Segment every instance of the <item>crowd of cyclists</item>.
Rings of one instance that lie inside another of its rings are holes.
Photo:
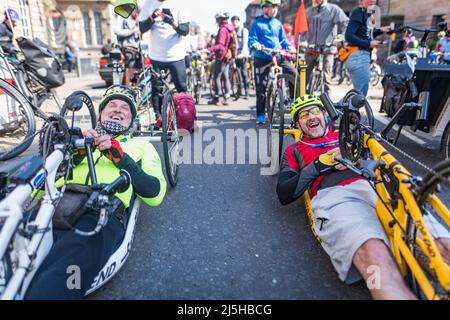
[[[124,50],[126,74],[122,85],[129,86],[134,75],[143,68],[142,34],[149,33],[150,41],[147,54],[156,72],[167,71],[178,93],[210,88],[209,105],[228,105],[231,98],[249,99],[252,85],[255,89],[256,103],[256,124],[266,124],[268,77],[275,58],[283,73],[298,79],[298,52],[303,51],[306,64],[306,82],[310,81],[314,69],[320,60],[323,65],[323,92],[330,93],[332,79],[338,77],[341,83],[347,74],[353,85],[363,96],[367,96],[376,50],[384,43],[376,37],[390,34],[393,30],[389,27],[374,28],[371,22],[371,7],[376,4],[376,0],[361,0],[348,18],[340,7],[325,0],[314,0],[306,12],[309,31],[296,35],[291,24],[280,21],[277,16],[281,0],[261,0],[262,15],[256,18],[247,30],[238,17],[222,11],[214,16],[219,31],[207,43],[186,47],[186,39],[190,36],[192,19],[169,0],[146,0],[140,9],[136,8],[128,18],[118,18],[114,28],[117,42]],[[292,120],[305,136],[297,143],[291,145],[284,151],[277,188],[278,197],[283,205],[298,199],[308,187],[313,191],[313,205],[317,221],[321,221],[319,232],[322,243],[342,281],[350,283],[361,277],[368,279],[367,267],[375,263],[386,271],[382,278],[383,290],[371,291],[374,298],[409,299],[415,298],[403,282],[401,274],[389,254],[389,244],[374,214],[375,196],[368,182],[333,159],[341,156],[336,144],[338,135],[327,118],[322,101],[314,95],[294,96],[290,102]],[[96,127],[84,132],[83,136],[95,139],[98,168],[107,168],[112,175],[117,175],[121,168],[132,174],[134,193],[154,205],[159,205],[164,197],[166,185],[161,170],[160,160],[153,149],[145,153],[142,145],[127,137],[137,112],[135,103],[129,89],[105,95],[99,107],[100,118]],[[72,292],[64,287],[67,261],[75,261],[88,271],[89,278],[82,284],[84,293],[113,250],[124,230],[119,217],[95,238],[88,240],[73,234],[61,238],[39,270],[39,279],[32,282],[27,298],[49,298],[74,297]],[[13,50],[13,27],[21,18],[15,10],[8,9],[0,29],[0,45],[7,51]],[[430,58],[450,63],[450,28],[440,36]],[[440,227],[436,221],[430,219],[439,248],[445,259],[450,259],[450,238],[448,232]],[[162,88],[157,79],[152,79],[152,104],[156,114],[156,129],[162,125]],[[405,31],[395,50],[415,54],[419,44],[411,29]],[[91,211],[78,223],[83,227],[90,226],[95,220]],[[189,85],[190,78],[198,68],[199,87]],[[87,161],[80,159],[78,169],[86,176]],[[130,191],[123,205],[128,208],[131,197]],[[76,249],[68,250],[74,242],[80,244]],[[103,48],[106,55],[114,46]],[[99,250],[105,254],[92,259]],[[154,165],[146,166],[147,156]],[[283,50],[283,55],[273,54],[277,50]],[[62,251],[66,260],[60,260]],[[84,251],[83,246],[92,248]]]

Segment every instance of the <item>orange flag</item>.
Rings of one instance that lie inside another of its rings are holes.
[[[304,5],[304,1],[302,0],[299,8],[297,14],[295,22],[295,33],[296,37],[299,33],[303,33],[308,31],[308,25],[305,7]]]

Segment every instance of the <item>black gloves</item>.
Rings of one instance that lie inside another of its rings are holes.
[[[169,15],[165,15],[163,21],[164,22],[170,25],[173,25],[174,24],[174,20],[173,16]]]
[[[338,162],[334,161],[332,163],[331,159],[337,154],[328,154],[324,153],[318,158],[314,161],[314,165],[317,170],[320,174],[326,174],[336,170],[334,166],[338,164]]]

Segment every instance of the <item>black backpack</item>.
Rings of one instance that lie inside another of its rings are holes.
[[[18,45],[25,57],[25,63],[37,78],[43,82],[48,88],[55,88],[64,84],[65,80],[62,65],[57,56],[44,42],[37,38],[32,40],[24,37],[19,37],[17,40]]]

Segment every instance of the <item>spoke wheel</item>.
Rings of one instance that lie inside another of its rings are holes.
[[[172,91],[168,90],[164,95],[162,113],[162,139],[164,156],[164,160],[167,177],[171,186],[175,187],[178,181],[179,159],[179,145],[180,139],[177,124],[176,113]]]

